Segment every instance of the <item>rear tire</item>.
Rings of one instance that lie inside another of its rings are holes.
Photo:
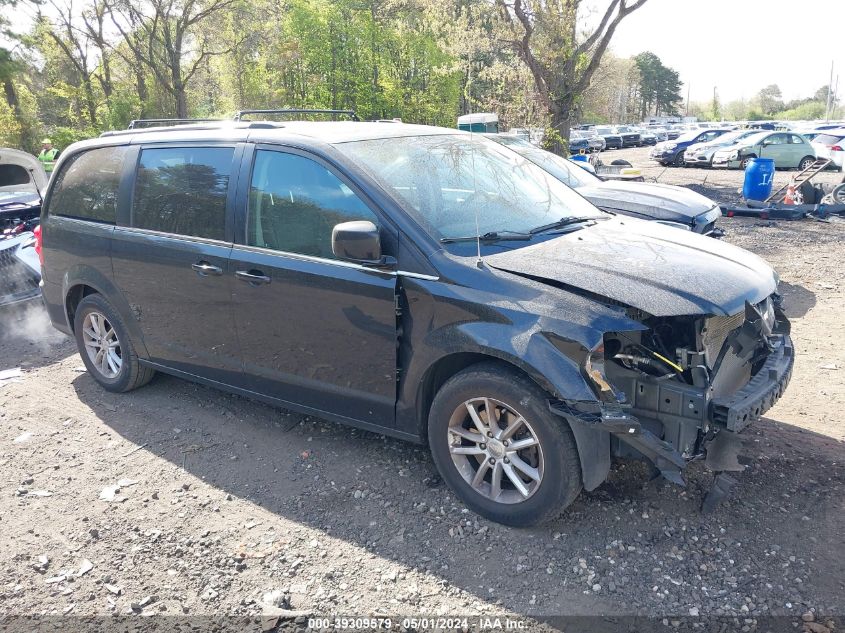
[[[77,307],[74,317],[74,333],[80,355],[88,371],[97,382],[105,389],[112,392],[127,392],[145,385],[153,378],[155,371],[140,364],[138,357],[125,326],[119,314],[103,296],[98,294],[92,294],[83,298]]]
[[[580,459],[574,439],[567,423],[550,412],[547,395],[531,380],[514,370],[494,363],[482,363],[463,370],[447,381],[436,394],[429,415],[428,438],[434,462],[447,485],[472,511],[493,521],[516,527],[537,525],[554,519],[577,497],[582,487]],[[493,413],[492,425],[487,412],[488,406]]]

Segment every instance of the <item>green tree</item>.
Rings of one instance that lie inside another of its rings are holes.
[[[682,98],[680,91],[682,83],[677,71],[665,66],[658,56],[650,52],[644,52],[634,57],[634,61],[639,71],[640,81],[639,91],[640,105],[640,118],[644,118],[649,115],[677,115],[677,107]]]
[[[531,72],[537,97],[548,113],[552,126],[564,140],[568,140],[570,127],[575,114],[578,101],[588,87],[619,24],[623,19],[644,4],[647,0],[611,0],[596,28],[584,37],[578,37],[578,14],[581,0],[559,0],[555,2],[544,2],[540,0],[496,0],[505,29],[506,42],[513,48]]]
[[[114,24],[137,59],[144,63],[153,73],[156,79],[173,100],[173,113],[178,118],[189,117],[187,96],[188,84],[208,57],[231,53],[238,44],[218,45],[213,28],[206,28],[219,14],[232,6],[236,0],[147,0],[141,3],[130,0],[108,0],[107,8]],[[146,35],[146,42],[139,41],[136,36],[139,31]]]
[[[763,113],[770,116],[775,112],[783,108],[783,102],[781,90],[776,84],[771,84],[760,91],[757,96],[757,104]]]

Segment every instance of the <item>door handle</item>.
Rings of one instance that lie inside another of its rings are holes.
[[[271,277],[264,275],[261,271],[253,270],[245,271],[241,270],[235,272],[235,276],[240,280],[254,285],[265,284],[269,284],[271,281]]]
[[[216,276],[222,275],[222,268],[211,264],[204,260],[202,260],[191,265],[192,269],[197,272],[201,276],[207,276],[211,275]]]

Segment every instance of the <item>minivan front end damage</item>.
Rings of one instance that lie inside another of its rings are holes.
[[[775,293],[757,304],[746,303],[744,310],[731,316],[702,316],[654,317],[631,308],[628,315],[647,326],[647,331],[605,332],[602,344],[593,349],[583,361],[583,372],[597,394],[597,401],[554,401],[551,410],[567,420],[577,437],[591,431],[609,434],[612,455],[624,457],[646,456],[667,480],[683,485],[682,471],[689,462],[704,458],[713,471],[743,470],[736,457],[739,444],[737,434],[766,411],[782,396],[791,376],[795,353],[789,334],[789,323],[781,309],[779,296]],[[584,481],[588,490],[602,483],[594,476],[591,482]]]

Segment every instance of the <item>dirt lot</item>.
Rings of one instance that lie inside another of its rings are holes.
[[[581,497],[558,522],[543,528],[515,531],[469,514],[440,482],[426,449],[279,410],[162,375],[140,391],[118,396],[103,391],[84,370],[72,342],[51,329],[41,309],[0,311],[0,369],[23,367],[22,380],[0,384],[0,617],[18,615],[257,615],[267,604],[318,615],[522,615],[549,622],[555,615],[640,615],[661,618],[671,627],[676,616],[735,616],[724,630],[753,629],[769,615],[813,618],[822,633],[827,617],[845,614],[845,443],[845,325],[845,222],[768,222],[726,218],[727,240],[765,256],[780,272],[797,350],[795,377],[781,402],[745,433],[750,462],[731,499],[708,516],[697,510],[712,477],[699,463],[690,468],[687,489],[648,480],[648,470],[640,464],[618,463],[609,482]],[[715,197],[730,198],[741,184],[740,173],[648,167],[645,174],[670,184],[691,184]],[[647,149],[609,153],[642,165]]]

